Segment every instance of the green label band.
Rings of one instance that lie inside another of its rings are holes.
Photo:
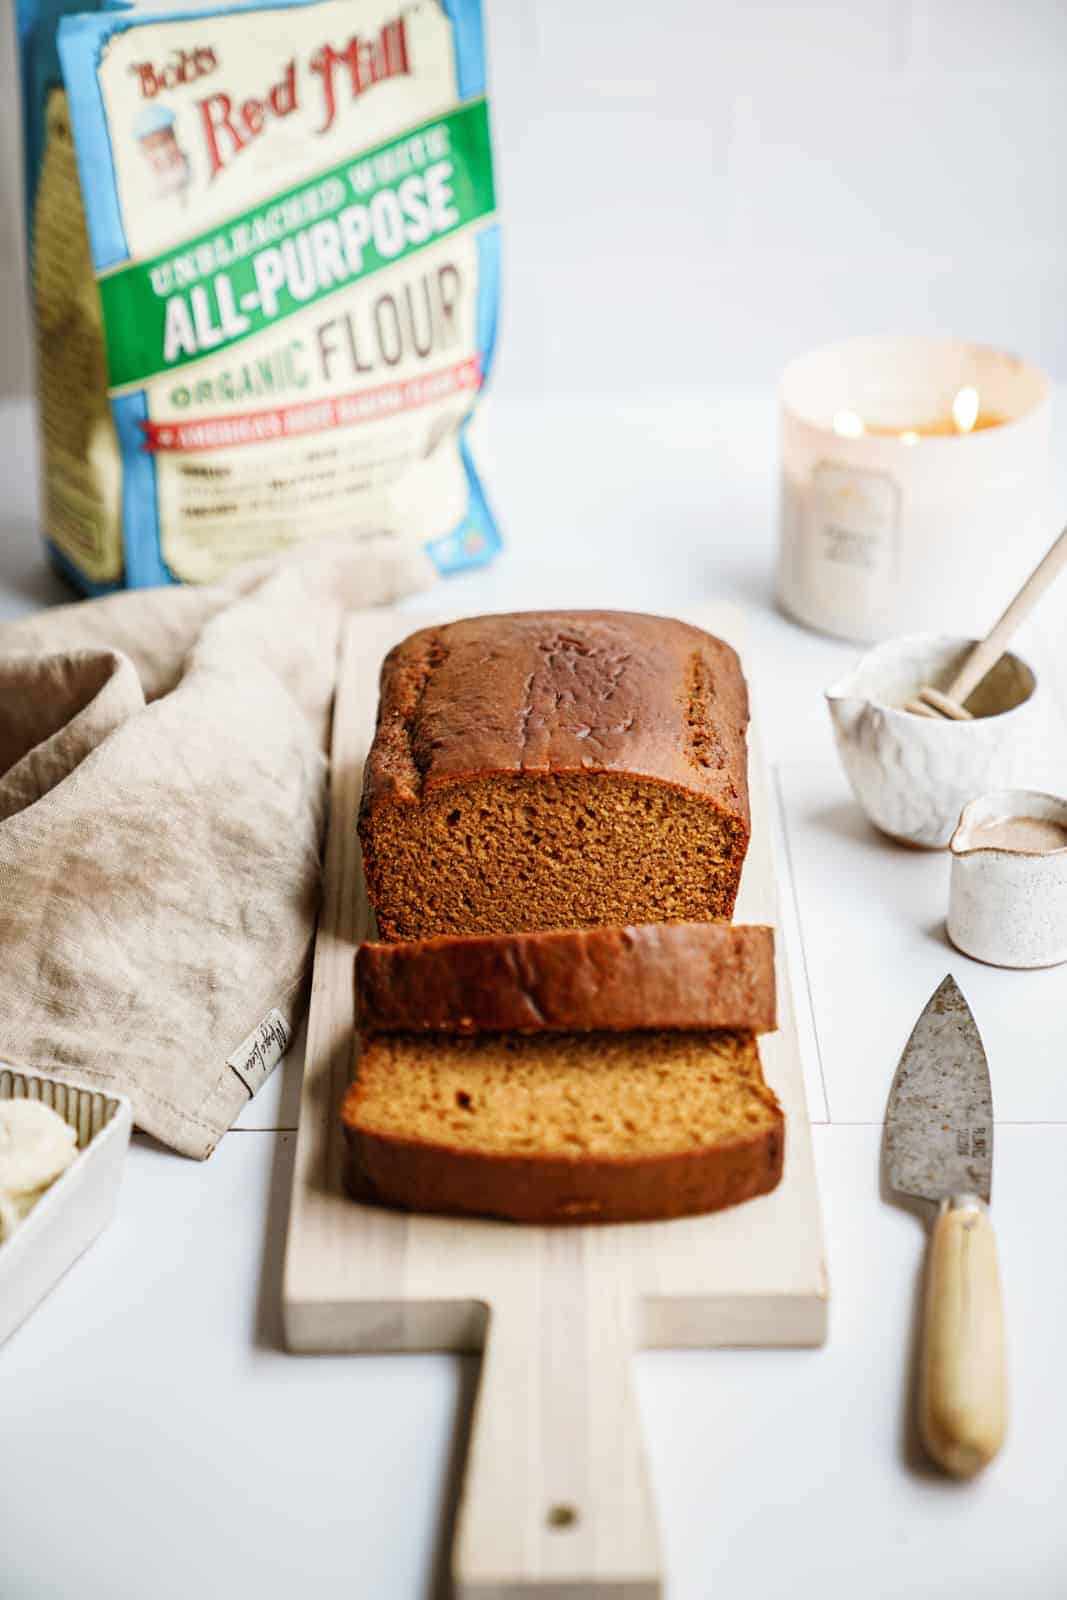
[[[493,212],[495,205],[486,102],[480,99],[410,130],[154,258],[124,264],[99,278],[111,391],[140,386],[149,379],[178,370],[267,329],[310,304],[403,259]]]

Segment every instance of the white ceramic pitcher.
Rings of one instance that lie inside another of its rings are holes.
[[[966,806],[951,840],[952,864],[947,932],[958,949],[978,960],[1004,967],[1032,969],[1067,962],[1067,845],[1056,846],[1055,834],[1067,839],[1067,800],[1040,792],[1013,790],[983,795]],[[1010,825],[1020,821],[1053,824],[1053,844],[1035,848],[1024,841],[1010,842]],[[990,844],[990,823],[1005,827],[1003,840]]]

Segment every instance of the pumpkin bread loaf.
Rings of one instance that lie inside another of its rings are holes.
[[[343,1104],[347,1185],[356,1198],[416,1211],[483,1215],[523,1222],[622,1222],[671,1218],[721,1209],[772,1190],[781,1178],[785,1121],[774,1095],[764,1083],[755,1039],[748,1033],[659,1031],[637,1035],[610,1033],[461,1036],[380,1034],[366,1040],[355,1078]]]
[[[543,931],[526,934],[441,937],[423,941],[361,944],[356,957],[356,1016],[362,1031],[470,1033],[658,1029],[771,1031],[775,1026],[774,936],[771,928],[714,923],[673,923],[614,928]]]
[[[368,889],[382,939],[409,939],[442,935],[731,918],[749,836],[746,764],[747,691],[736,655],[724,642],[678,620],[614,612],[533,612],[475,618],[417,632],[391,651],[383,665],[377,730],[366,768],[359,824]]]

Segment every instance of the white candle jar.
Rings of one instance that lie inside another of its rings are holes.
[[[1049,543],[1049,381],[1041,371],[1016,357],[958,339],[885,336],[852,339],[803,355],[787,367],[781,381],[781,470],[779,598],[784,609],[807,627],[870,644],[903,632],[934,631],[980,636],[988,630]],[[976,431],[916,437],[916,430],[939,424],[952,428],[952,405],[961,391],[976,391],[984,418],[997,419]]]

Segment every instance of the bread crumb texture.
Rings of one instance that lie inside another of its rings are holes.
[[[755,1041],[748,1034],[716,1033],[688,1035],[665,1031],[638,1036],[582,1035],[470,1037],[444,1036],[428,1042],[420,1036],[398,1035],[377,1038],[365,1051],[346,1108],[346,1119],[369,1131],[472,1150],[567,1155],[635,1156],[698,1149],[740,1137],[776,1122],[781,1117],[775,1095],[764,1083]]]
[[[713,1211],[773,1190],[782,1175],[784,1120],[775,1096],[763,1080],[756,1043],[749,1033],[660,1034],[449,1037],[378,1035],[367,1041],[342,1111],[348,1147],[347,1182],[355,1197],[419,1211],[488,1215],[520,1221],[645,1220]]]
[[[378,921],[383,937],[394,938],[647,922],[708,920],[731,915],[736,894],[737,862],[746,842],[740,827],[702,802],[647,781],[604,774],[592,778],[575,775],[482,778],[431,793],[415,818],[399,807],[388,808],[374,823],[371,875],[379,882]]]

